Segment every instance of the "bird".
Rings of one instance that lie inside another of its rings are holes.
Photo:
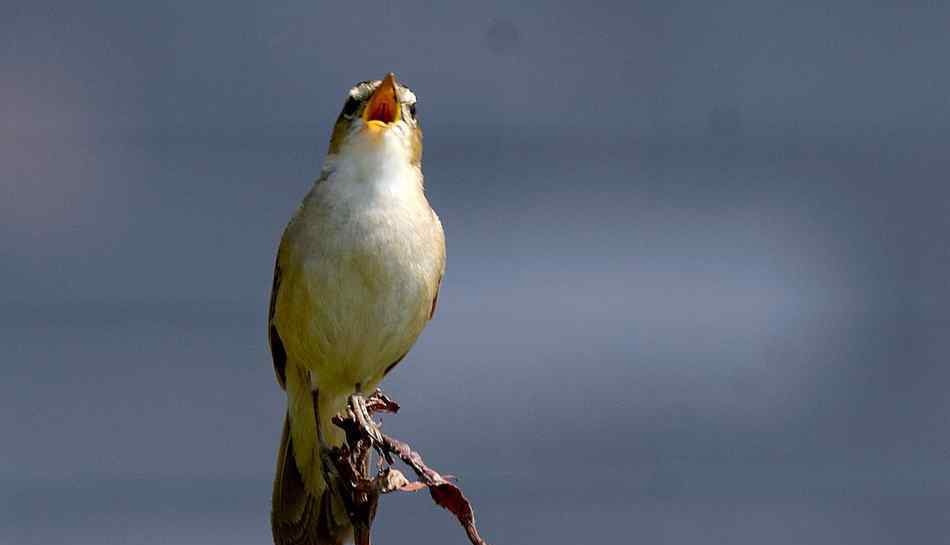
[[[352,538],[352,530],[340,497],[327,487],[321,465],[320,444],[332,446],[343,443],[343,433],[330,419],[346,406],[349,395],[372,392],[384,377],[403,360],[435,312],[445,266],[445,239],[442,223],[425,196],[422,169],[422,133],[416,114],[416,95],[390,72],[381,80],[362,81],[350,89],[332,131],[329,147],[319,176],[287,224],[278,247],[267,321],[267,335],[277,381],[286,394],[287,402],[272,494],[271,524],[275,545],[337,545]]]

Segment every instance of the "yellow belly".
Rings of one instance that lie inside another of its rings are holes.
[[[372,256],[355,252],[327,261],[326,256],[305,260],[284,272],[278,304],[280,308],[276,322],[290,362],[309,370],[313,384],[328,394],[346,394],[354,392],[357,385],[366,386],[379,380],[386,368],[409,350],[424,327],[434,294],[425,277],[421,278],[410,264],[378,255]]]

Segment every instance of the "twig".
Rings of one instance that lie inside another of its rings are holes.
[[[342,498],[353,527],[356,545],[370,545],[370,533],[380,495],[396,491],[413,492],[427,487],[434,502],[455,515],[473,545],[488,545],[477,532],[472,507],[459,488],[425,464],[421,456],[406,443],[383,434],[370,416],[377,412],[397,413],[400,405],[377,389],[372,395],[366,398],[356,395],[350,397],[347,409],[342,413],[333,417],[333,423],[345,431],[346,443],[340,447],[321,448],[326,480]],[[369,451],[374,449],[387,464],[385,468],[381,466],[374,477],[369,476]],[[394,463],[394,455],[412,469],[419,481],[411,482],[399,471],[391,467]]]

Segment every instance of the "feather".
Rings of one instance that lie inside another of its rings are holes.
[[[341,545],[352,535],[352,529],[348,524],[337,521],[333,513],[333,504],[332,491],[325,486],[319,491],[308,491],[303,481],[295,459],[290,430],[289,417],[285,415],[283,430],[278,455],[276,475],[273,488],[271,523],[274,542],[277,545]]]

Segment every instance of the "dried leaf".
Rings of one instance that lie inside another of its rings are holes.
[[[441,484],[429,487],[430,493],[433,499],[437,504],[453,513],[463,524],[473,521],[474,517],[471,505],[462,493],[460,489],[451,483],[446,482]]]
[[[346,432],[346,443],[322,454],[336,471],[325,471],[327,480],[339,483],[334,488],[340,491],[355,529],[358,543],[369,543],[369,533],[376,511],[376,502],[380,494],[395,491],[414,492],[427,487],[434,502],[455,515],[473,545],[486,545],[475,527],[473,509],[459,488],[447,480],[456,478],[450,475],[443,476],[426,465],[421,456],[405,443],[383,434],[370,416],[377,412],[398,412],[399,405],[378,389],[370,397],[364,399],[357,395],[351,396],[348,409],[333,417],[333,422]],[[416,473],[420,481],[409,481],[403,473],[391,467],[380,470],[375,479],[370,479],[367,461],[370,450],[376,450],[389,465],[394,463],[393,455],[397,456]]]
[[[407,482],[407,484],[399,488],[400,491],[407,492],[415,492],[422,489],[427,488],[427,485],[421,482],[417,481],[413,481],[411,482]]]
[[[389,468],[378,478],[382,483],[380,489],[381,493],[388,493],[397,490],[402,490],[411,483],[407,479],[398,469]]]

